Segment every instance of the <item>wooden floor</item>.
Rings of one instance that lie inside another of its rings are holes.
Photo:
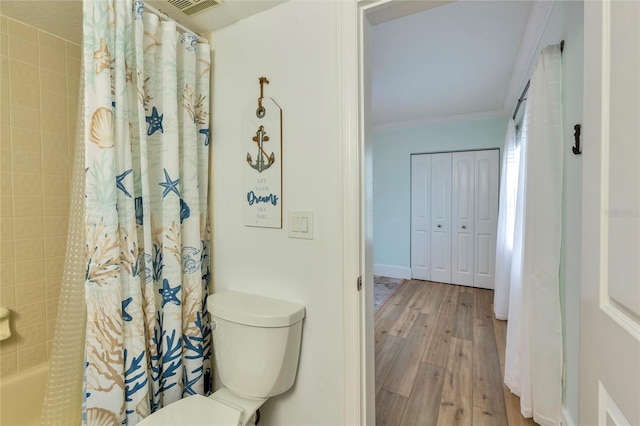
[[[376,424],[421,426],[436,425],[472,425],[476,426],[497,425],[536,425],[532,420],[523,418],[520,413],[518,398],[503,385],[504,355],[506,336],[506,322],[495,320],[492,314],[493,291],[424,281],[411,280],[405,282],[375,314]]]

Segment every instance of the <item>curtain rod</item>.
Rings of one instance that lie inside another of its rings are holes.
[[[151,6],[144,2],[143,6],[146,10],[156,15],[162,19],[172,21],[176,23],[176,27],[183,32],[190,33],[195,35],[198,41],[207,41],[206,38],[182,24],[178,21],[172,18],[160,10],[155,8]]]
[[[528,80],[524,89],[520,97],[519,98],[513,114],[512,119],[515,120],[520,107],[522,102],[527,99],[525,97],[529,89],[530,85],[530,80]],[[564,40],[562,40],[560,44],[560,49],[562,54],[564,47]]]

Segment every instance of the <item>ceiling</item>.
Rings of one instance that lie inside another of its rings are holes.
[[[468,1],[463,0],[449,3],[374,25],[372,32],[372,120],[375,128],[404,126],[428,121],[457,120],[506,116],[511,114],[525,83],[525,77],[534,55],[544,24],[540,25],[541,14],[539,2],[510,0],[506,1]]]
[[[82,0],[0,0],[0,13],[76,43],[81,44],[82,40]],[[196,32],[204,33],[222,28],[247,17],[268,9],[284,2],[286,0],[223,0],[222,4],[199,14],[188,17],[164,0],[148,0],[146,3],[160,10]]]

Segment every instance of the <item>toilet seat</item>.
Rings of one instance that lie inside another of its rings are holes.
[[[243,412],[225,403],[211,398],[196,394],[182,399],[166,406],[142,420],[138,425],[145,426],[170,426],[181,425],[224,426],[235,426],[239,425]]]

